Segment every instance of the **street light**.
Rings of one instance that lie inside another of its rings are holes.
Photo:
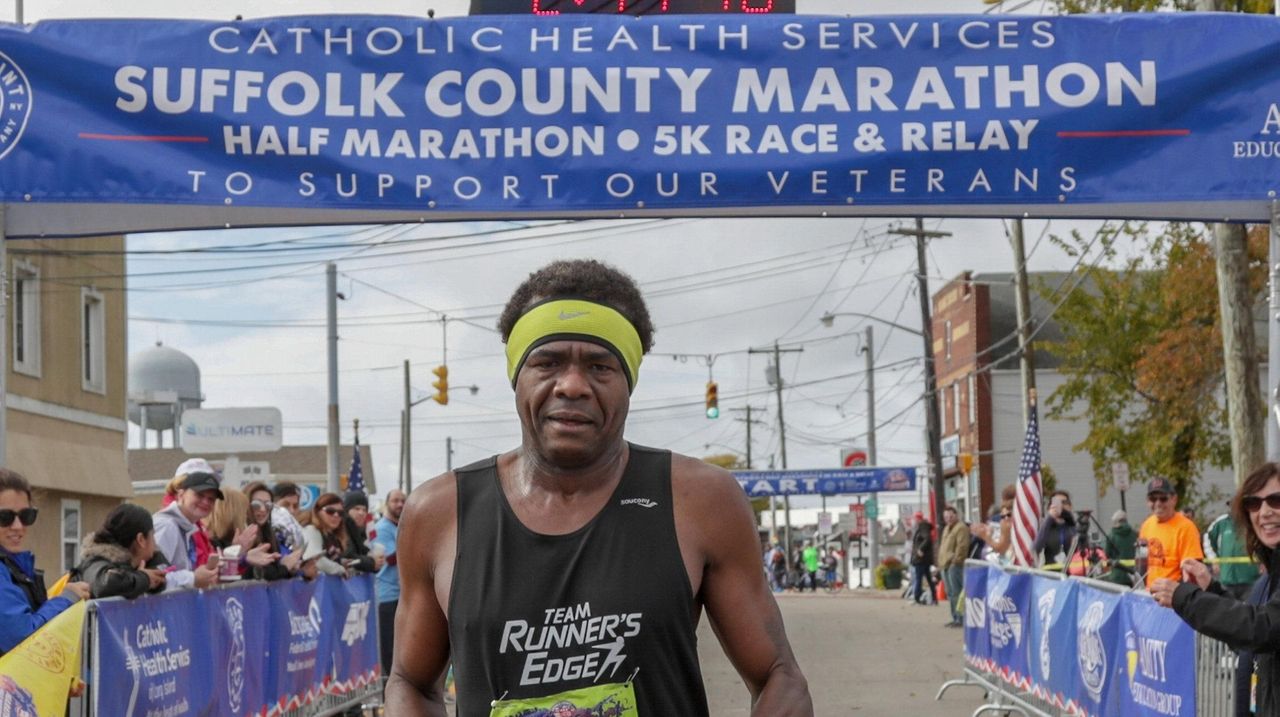
[[[841,316],[851,316],[878,322],[896,329],[918,336],[925,335],[921,331],[883,318],[863,313],[855,312],[826,312],[820,319],[821,323],[827,327],[833,327],[835,318]]]

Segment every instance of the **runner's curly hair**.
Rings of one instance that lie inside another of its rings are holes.
[[[651,349],[654,330],[647,308],[638,287],[630,276],[611,266],[596,260],[560,260],[547,265],[530,275],[513,293],[499,318],[497,327],[505,344],[516,323],[529,306],[544,299],[567,297],[581,298],[609,306],[627,318],[637,330],[645,354]]]

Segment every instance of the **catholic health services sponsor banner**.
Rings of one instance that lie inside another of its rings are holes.
[[[308,703],[324,693],[344,693],[378,678],[375,617],[371,609],[372,576],[340,580],[322,576],[314,582],[286,581],[210,591],[172,593],[129,601],[117,600],[98,602],[96,666],[95,714],[133,716],[278,714]]]
[[[1280,20],[1265,15],[1154,13],[1063,17],[918,16],[902,17],[484,17],[441,20],[370,16],[293,17],[222,22],[167,20],[69,20],[0,27],[0,198],[21,216],[10,236],[33,231],[23,213],[44,202],[74,203],[83,217],[45,217],[47,232],[96,213],[136,227],[160,221],[150,213],[98,204],[205,207],[165,217],[179,223],[207,223],[241,211],[242,223],[271,217],[252,208],[381,210],[405,218],[481,217],[497,213],[617,216],[620,212],[680,213],[900,213],[904,207],[939,214],[1009,214],[1012,207],[1049,214],[1264,219],[1280,175],[1280,64],[1261,62],[1280,42]]]

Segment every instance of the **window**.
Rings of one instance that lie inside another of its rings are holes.
[[[958,381],[951,384],[952,402],[952,431],[959,434],[960,428],[961,405],[960,403],[960,385]]]
[[[61,514],[62,534],[61,538],[62,556],[62,568],[61,572],[65,574],[78,565],[80,557],[81,531],[81,505],[79,500],[69,499],[63,499],[61,503]]]
[[[98,292],[89,288],[82,289],[81,326],[82,366],[81,370],[82,386],[84,390],[99,393],[105,393],[105,310],[103,296]]]
[[[949,361],[952,357],[952,343],[953,337],[952,324],[952,320],[946,320],[945,323],[944,337],[945,359]]]
[[[973,426],[977,424],[977,374],[970,374],[968,378],[968,391],[969,395],[968,414],[969,425]]]
[[[41,346],[40,289],[38,268],[25,262],[15,261],[13,265],[13,304],[12,309],[13,371],[39,377],[41,369]]]

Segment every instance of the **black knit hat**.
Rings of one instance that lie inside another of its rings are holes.
[[[343,501],[343,506],[344,510],[349,510],[354,507],[358,506],[362,506],[367,509],[369,505],[368,497],[365,493],[357,491],[348,491],[344,494]]]

